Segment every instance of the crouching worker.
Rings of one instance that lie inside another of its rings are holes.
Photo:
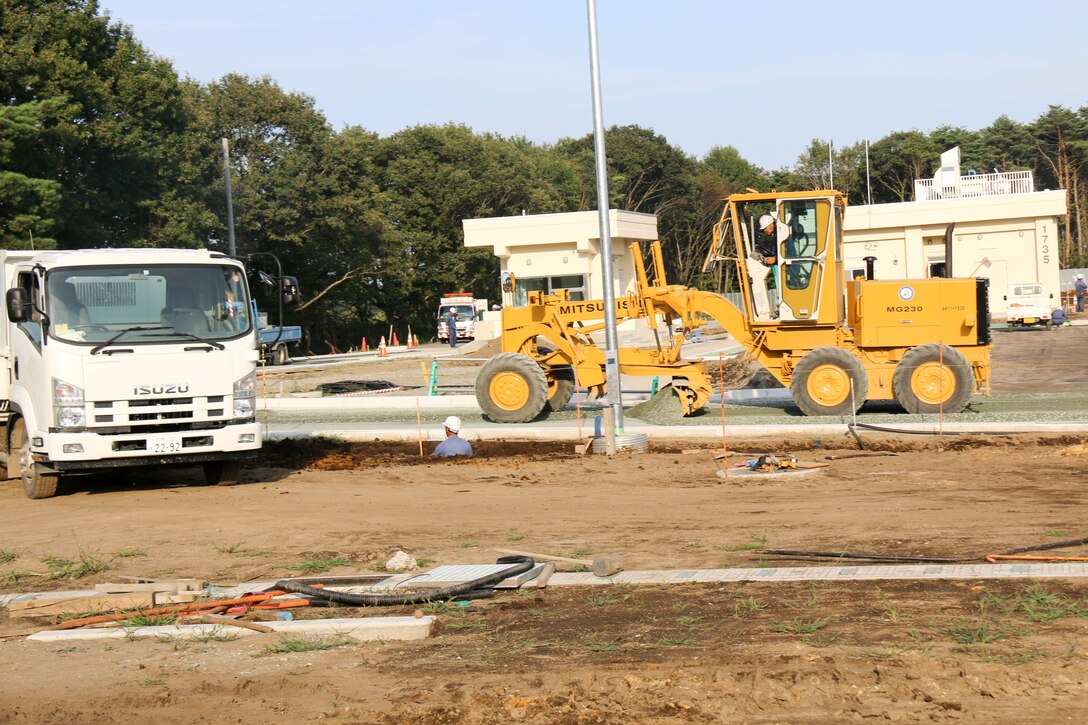
[[[444,423],[446,438],[440,442],[431,456],[471,456],[473,452],[470,443],[458,435],[461,428],[461,420],[455,416],[450,416],[445,419]]]

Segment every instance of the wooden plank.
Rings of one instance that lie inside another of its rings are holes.
[[[91,611],[111,611],[121,609],[150,607],[154,605],[154,592],[139,592],[137,593],[92,595],[67,598],[59,598],[23,600],[10,602],[7,607],[10,617],[49,616],[70,613],[81,613]]]
[[[197,621],[211,624],[232,626],[251,630],[262,633],[271,633],[276,630],[271,627],[257,623],[234,619],[228,616],[216,615],[209,614],[190,617]]]
[[[167,580],[163,579],[152,582],[131,582],[95,584],[94,590],[107,593],[156,592],[176,592],[199,591],[206,587],[206,582],[195,579],[179,579]]]
[[[571,558],[523,551],[494,548],[496,552],[508,555],[527,556],[535,560],[556,562],[580,566],[593,567],[593,560]]]

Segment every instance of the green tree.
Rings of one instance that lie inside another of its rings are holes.
[[[42,133],[43,117],[47,115],[46,107],[58,105],[59,99],[0,106],[0,245],[7,249],[53,248],[57,242],[48,235],[54,226],[60,198],[60,184],[55,180],[32,177],[15,169],[33,169],[31,159],[37,152],[37,141]]]
[[[150,231],[157,201],[173,186],[176,176],[173,137],[184,130],[187,120],[178,79],[170,63],[152,55],[135,40],[129,28],[101,15],[95,0],[0,0],[0,96],[7,107],[39,103],[33,154],[20,155],[18,167],[7,169],[28,178],[55,182],[57,197],[51,232],[61,246],[140,245],[154,243]],[[39,183],[37,196],[48,192]]]

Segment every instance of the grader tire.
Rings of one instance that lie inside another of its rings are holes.
[[[908,413],[957,413],[964,409],[972,396],[974,379],[970,364],[959,350],[937,344],[924,344],[911,349],[896,366],[892,381],[894,397]]]
[[[42,499],[52,497],[56,494],[60,478],[58,473],[44,472],[34,463],[31,451],[31,440],[28,434],[24,420],[20,417],[16,422],[12,432],[11,449],[12,453],[18,450],[20,475],[26,497],[30,499]]]
[[[554,369],[548,373],[548,389],[547,408],[553,412],[562,410],[572,398],[575,390],[575,382],[572,370]]]
[[[547,409],[552,412],[562,410],[571,399],[575,390],[575,380],[573,370],[567,367],[552,367],[545,373],[548,385],[547,398]],[[537,344],[537,354],[542,358],[555,352],[550,346]]]
[[[792,375],[791,390],[795,403],[806,416],[834,416],[849,415],[857,411],[867,399],[868,379],[860,360],[850,353],[838,347],[821,347],[808,352],[795,367]]]
[[[491,358],[481,369],[476,381],[475,390],[477,400],[485,414],[494,421],[500,423],[525,423],[533,420],[541,413],[548,400],[548,382],[542,368],[528,356],[518,353],[502,353]]]

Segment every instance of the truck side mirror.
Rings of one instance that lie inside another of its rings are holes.
[[[16,287],[8,290],[6,294],[6,307],[9,320],[14,323],[20,323],[26,321],[29,317],[29,301],[27,291],[21,287]]]
[[[283,303],[286,306],[293,306],[298,305],[301,301],[301,295],[298,284],[297,278],[292,276],[282,276],[280,279],[280,286]]]

